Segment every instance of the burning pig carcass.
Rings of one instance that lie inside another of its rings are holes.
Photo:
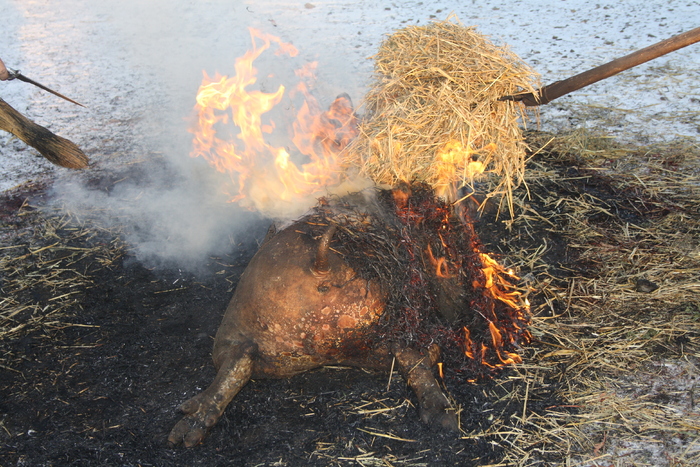
[[[380,191],[371,209],[360,209],[366,202],[363,198],[358,205],[346,198],[336,204],[324,202],[314,212],[278,232],[270,232],[244,272],[215,338],[213,357],[218,373],[210,387],[182,405],[185,416],[171,431],[170,442],[196,445],[221,415],[228,404],[251,377],[288,377],[329,363],[389,370],[394,363],[416,395],[422,421],[450,430],[458,429],[457,415],[434,377],[438,363],[471,379],[490,374],[497,367],[520,361],[516,353],[520,343],[528,341],[526,309],[518,305],[518,294],[509,288],[507,272],[482,252],[473,230],[455,215],[450,206],[436,199],[430,187],[419,185]]]
[[[459,429],[457,414],[435,378],[446,372],[470,381],[490,375],[502,366],[521,361],[516,351],[529,340],[527,304],[511,284],[516,278],[483,251],[469,214],[474,212],[472,177],[485,171],[503,176],[494,193],[509,193],[522,168],[524,146],[517,130],[518,104],[484,97],[485,89],[504,95],[528,88],[529,71],[506,52],[490,44],[472,30],[449,22],[400,31],[386,41],[377,57],[378,81],[367,98],[368,119],[358,124],[348,97],[340,96],[325,113],[319,111],[302,86],[298,91],[308,97],[299,113],[291,139],[302,160],[295,163],[289,149],[268,143],[264,135],[274,129],[261,117],[282,99],[283,88],[272,94],[244,90],[256,80],[252,61],[274,42],[290,54],[290,45],[253,30],[254,49],[236,62],[237,77],[216,77],[203,84],[198,95],[199,126],[195,131],[194,155],[206,157],[217,169],[231,175],[236,200],[274,216],[311,206],[310,200],[321,199],[312,211],[278,231],[273,226],[242,276],[215,338],[213,357],[218,373],[212,385],[180,406],[185,415],[170,432],[169,442],[191,446],[200,442],[241,388],[253,377],[287,377],[331,363],[389,370],[396,366],[417,397],[421,420],[446,430]],[[219,127],[232,120],[239,130],[233,140],[221,138]],[[374,187],[357,190],[350,183],[354,179],[371,179]],[[414,72],[390,68],[408,59]],[[477,64],[485,68],[476,80],[463,69],[475,71]],[[426,52],[426,43],[441,49],[440,55]],[[518,79],[503,78],[505,68]],[[454,55],[459,53],[464,63],[456,64]]]

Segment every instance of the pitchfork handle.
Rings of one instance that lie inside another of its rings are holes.
[[[541,88],[535,92],[518,94],[502,97],[498,100],[510,100],[523,102],[527,106],[536,106],[546,104],[557,98],[636,66],[692,44],[700,41],[700,27],[691,30],[642,49],[607,63],[564,80],[556,82]]]

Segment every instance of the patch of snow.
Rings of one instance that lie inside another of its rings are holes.
[[[2,57],[6,65],[87,105],[87,109],[76,107],[23,82],[0,82],[0,96],[26,116],[77,143],[100,166],[109,166],[110,161],[142,157],[152,151],[176,151],[186,156],[189,140],[185,123],[204,70],[232,74],[234,59],[250,47],[247,27],[260,28],[296,45],[304,61],[318,61],[318,83],[314,93],[324,105],[341,92],[348,92],[356,103],[361,100],[372,72],[371,59],[383,38],[397,28],[443,19],[454,12],[465,25],[474,25],[497,42],[507,44],[542,75],[544,84],[560,80],[697,26],[700,3],[694,0],[642,0],[590,2],[586,0],[474,0],[461,3],[453,0],[392,2],[387,0],[247,1],[234,2],[215,0],[196,2],[156,0],[147,2],[66,0],[59,2],[5,0],[0,22],[3,38]],[[587,126],[599,128],[616,135],[644,141],[682,136],[697,138],[700,127],[698,72],[700,65],[700,45],[693,45],[594,85],[542,107],[542,129],[559,130]],[[0,192],[33,178],[67,173],[46,163],[35,152],[4,133],[0,137]]]

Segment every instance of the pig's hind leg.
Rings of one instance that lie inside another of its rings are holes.
[[[436,381],[432,370],[433,364],[430,357],[422,354],[415,349],[395,347],[392,352],[396,358],[401,373],[418,398],[420,418],[423,422],[446,429],[459,432],[459,424],[456,412]]]
[[[230,351],[218,356],[218,371],[214,380],[206,390],[188,400],[180,406],[180,410],[186,414],[169,433],[168,441],[173,445],[182,444],[188,448],[199,444],[208,431],[218,420],[229,403],[250,379],[253,371],[253,353],[256,346],[249,344],[241,344],[236,346]]]

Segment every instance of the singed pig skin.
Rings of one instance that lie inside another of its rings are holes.
[[[312,236],[308,224],[297,222],[266,240],[244,271],[215,338],[213,360],[218,373],[214,381],[206,390],[184,403],[180,408],[186,415],[172,430],[168,439],[171,444],[183,444],[188,447],[198,444],[219,418],[228,404],[251,377],[287,377],[328,364],[341,364],[369,368],[389,369],[394,356],[400,371],[417,396],[423,421],[454,430],[458,429],[457,417],[433,376],[432,369],[439,354],[438,349],[409,349],[392,346],[370,349],[366,338],[371,326],[380,318],[386,303],[386,295],[378,281],[362,279],[338,254],[327,250],[327,268],[315,268],[320,241]]]
[[[378,282],[361,279],[336,253],[328,254],[329,271],[323,275],[312,270],[318,243],[310,235],[299,233],[299,225],[282,231],[267,242],[251,261],[243,275],[216,336],[214,348],[215,364],[224,358],[231,344],[248,338],[257,344],[258,355],[253,372],[255,377],[287,377],[329,363],[342,363],[362,365],[369,356],[361,344],[350,348],[356,355],[347,355],[342,352],[346,340],[375,323],[383,311],[385,300]],[[347,361],[359,358],[357,362]]]

